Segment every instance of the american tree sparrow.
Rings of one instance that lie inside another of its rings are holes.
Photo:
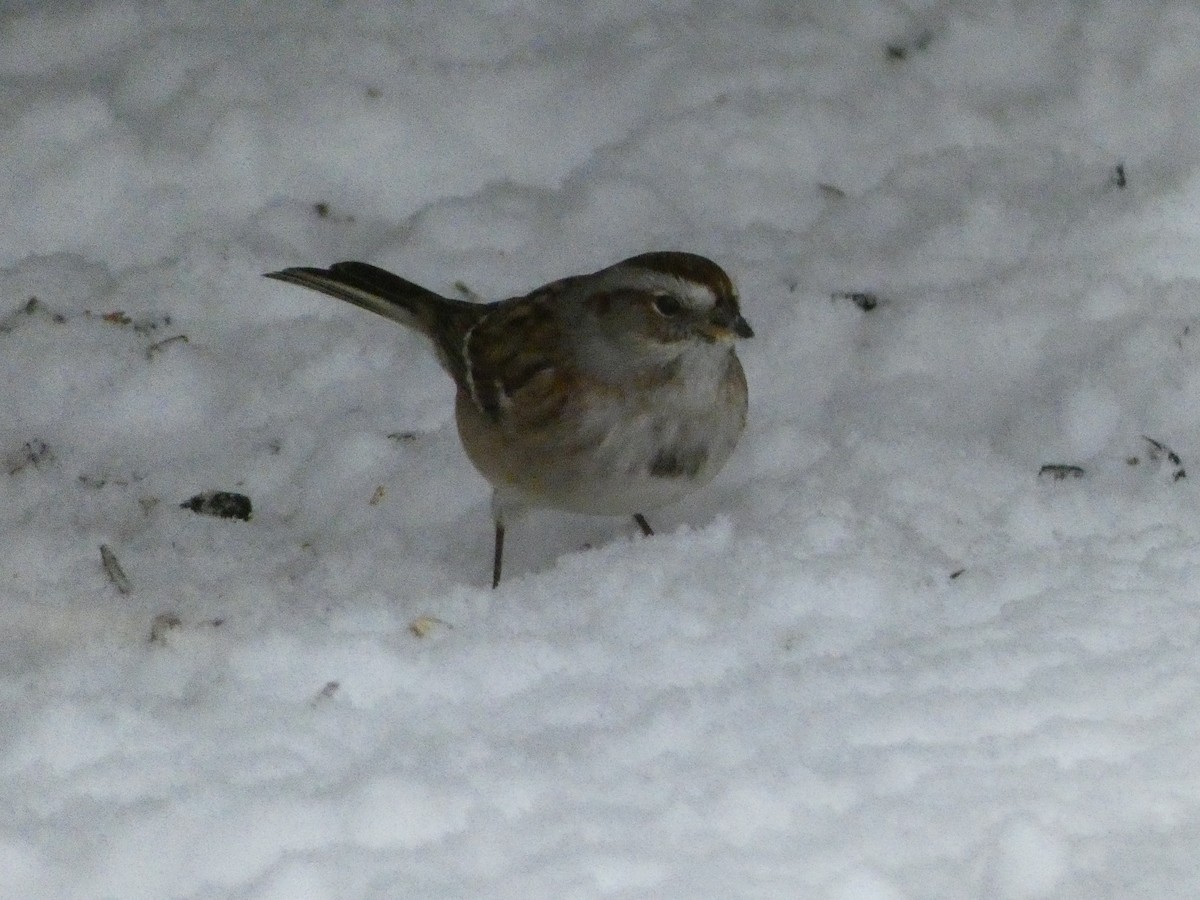
[[[339,262],[328,269],[290,268],[266,275],[332,295],[417,330],[430,339],[441,363],[457,384],[456,417],[460,439],[471,462],[493,487],[492,508],[495,526],[493,588],[500,582],[506,520],[526,507],[545,507],[596,515],[632,515],[645,535],[654,533],[642,513],[674,502],[711,481],[728,459],[745,425],[748,389],[733,341],[754,335],[739,309],[736,290],[727,274],[709,259],[685,252],[652,252],[633,257],[593,273],[556,280],[525,295],[489,304],[447,298],[364,262]]]

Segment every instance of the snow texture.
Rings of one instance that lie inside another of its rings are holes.
[[[1200,518],[1189,468],[1200,451],[1200,9],[1193,2],[910,0],[772,2],[160,3],[5,3],[0,20],[2,204],[0,255],[0,896],[33,900],[444,898],[830,898],[836,900],[1200,897]],[[659,534],[643,540],[631,522],[537,512],[510,527],[506,582],[491,592],[488,493],[456,442],[449,382],[418,337],[348,305],[260,277],[277,268],[363,258],[441,291],[503,297],[652,248],[706,253],[733,274],[757,337],[740,345],[752,396],[748,428],[731,462],[710,488],[652,518]],[[180,505],[210,490],[249,496],[251,520],[203,516]]]

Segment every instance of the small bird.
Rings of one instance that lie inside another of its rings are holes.
[[[710,259],[686,252],[662,251],[638,255],[592,273],[553,281],[525,295],[486,304],[448,298],[365,262],[339,262],[327,269],[299,267],[269,273],[265,276],[323,292],[415,329],[430,339],[440,362],[456,383],[456,422],[463,446],[471,462],[491,485],[494,526],[493,589],[500,583],[506,521],[527,508],[542,507],[595,515],[632,515],[645,535],[654,533],[643,512],[675,502],[711,481],[730,456],[745,426],[748,386],[734,347],[736,339],[753,337],[730,277]]]

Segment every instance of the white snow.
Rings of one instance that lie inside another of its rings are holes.
[[[1200,456],[1200,11],[1185,1],[664,3],[8,3],[1,13],[0,268],[0,897],[33,900],[444,898],[1192,898],[1200,895],[1200,524],[1192,470]],[[491,592],[488,493],[456,442],[450,384],[419,337],[344,304],[260,277],[273,269],[362,258],[449,294],[457,281],[493,299],[654,248],[709,254],[735,277],[757,337],[740,345],[752,395],[749,425],[731,462],[709,489],[651,518],[660,533],[642,540],[632,523],[537,512],[510,528],[505,583]],[[209,489],[243,492],[255,503],[251,522],[202,517],[179,504]],[[100,544],[112,550],[132,588],[122,594],[101,563]],[[845,295],[875,295],[870,312]]]

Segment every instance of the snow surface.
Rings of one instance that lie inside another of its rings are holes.
[[[0,240],[0,896],[7,898],[936,898],[1200,897],[1200,519],[1190,465],[1200,445],[1200,8],[1190,1],[561,3],[6,3],[0,25],[4,229]],[[488,492],[456,444],[449,382],[418,338],[347,305],[259,277],[278,267],[362,258],[449,293],[457,280],[491,298],[663,247],[707,253],[733,273],[757,337],[740,348],[752,390],[750,424],[731,463],[709,490],[653,518],[660,534],[641,540],[631,522],[537,513],[510,529],[507,581],[491,592]],[[255,503],[250,523],[200,516],[179,504],[205,490],[242,491]],[[124,594],[100,561],[103,543],[129,580]]]

